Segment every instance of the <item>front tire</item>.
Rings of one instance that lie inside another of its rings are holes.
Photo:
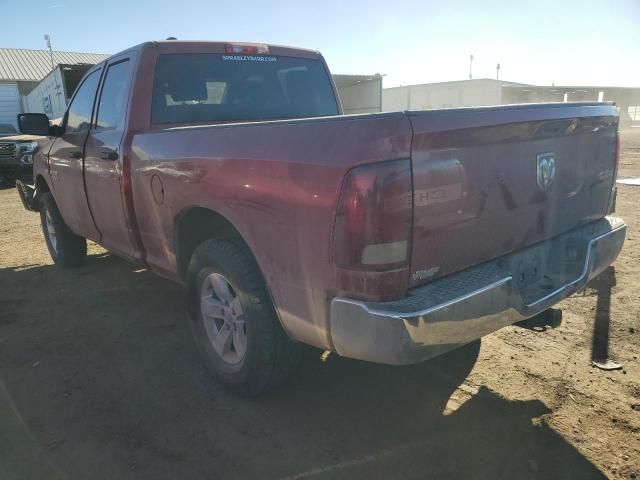
[[[87,251],[86,239],[77,235],[71,231],[64,221],[55,202],[51,193],[42,193],[40,200],[40,215],[42,228],[46,244],[51,257],[55,264],[64,268],[71,268],[79,266],[83,264],[86,257]]]
[[[267,291],[264,281],[253,256],[242,240],[238,238],[206,240],[196,248],[189,264],[187,274],[188,304],[192,330],[196,344],[207,366],[216,379],[237,392],[247,395],[257,395],[278,386],[288,378],[298,364],[299,346],[289,338],[281,326]]]

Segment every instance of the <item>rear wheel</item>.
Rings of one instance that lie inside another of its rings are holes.
[[[42,229],[50,255],[55,264],[65,268],[75,267],[80,265],[85,261],[87,250],[86,239],[77,235],[71,231],[64,221],[51,194],[47,192],[42,194],[40,198],[40,213]]]
[[[239,238],[207,240],[196,248],[189,265],[187,275],[189,311],[193,335],[199,350],[208,368],[219,381],[243,394],[254,395],[264,392],[284,382],[294,370],[298,362],[299,346],[289,339],[280,324],[258,267],[250,251]]]

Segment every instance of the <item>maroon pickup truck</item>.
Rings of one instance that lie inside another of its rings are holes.
[[[45,241],[55,263],[66,268],[82,264],[89,238],[117,255],[186,285],[194,338],[209,368],[220,381],[247,393],[258,393],[282,382],[295,367],[300,342],[352,358],[390,364],[407,364],[422,361],[473,341],[500,328],[535,316],[576,291],[615,260],[624,242],[626,226],[613,212],[618,158],[618,109],[608,103],[559,103],[352,115],[344,115],[325,61],[319,52],[272,45],[170,41],[145,43],[118,54],[89,70],[80,84],[60,126],[51,126],[43,114],[24,114],[19,117],[22,132],[51,137],[50,145],[36,153],[33,185],[18,185],[26,207],[40,212]]]

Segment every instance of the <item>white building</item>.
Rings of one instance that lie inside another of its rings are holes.
[[[381,111],[382,97],[382,76],[378,74],[372,75],[352,75],[334,74],[333,77],[342,105],[345,114],[364,113],[372,113]]]
[[[17,114],[26,110],[22,100],[52,69],[52,60],[49,50],[35,50],[4,48],[0,48],[0,123],[8,123],[16,126]],[[96,64],[109,56],[101,54],[66,52],[53,51],[53,65],[64,64]]]
[[[405,86],[383,89],[382,102],[382,111],[414,110],[451,108],[471,106],[496,105],[503,103],[502,93],[504,85],[517,86],[524,86],[524,84],[500,81],[491,79],[467,80],[422,84]]]
[[[434,109],[528,103],[586,101],[613,101],[620,107],[621,127],[640,125],[640,88],[605,86],[538,86],[485,78],[481,79],[422,84],[387,88],[382,90],[382,111],[396,111]]]
[[[63,118],[66,108],[72,96],[84,75],[94,65],[88,64],[59,64],[55,69],[50,72],[26,95],[22,96],[22,106],[24,112],[37,113],[45,113],[51,119]]]

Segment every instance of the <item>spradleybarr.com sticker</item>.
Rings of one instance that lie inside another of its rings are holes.
[[[276,57],[266,56],[241,55],[240,55],[222,55],[222,61],[244,61],[267,62],[275,62],[277,61]]]

